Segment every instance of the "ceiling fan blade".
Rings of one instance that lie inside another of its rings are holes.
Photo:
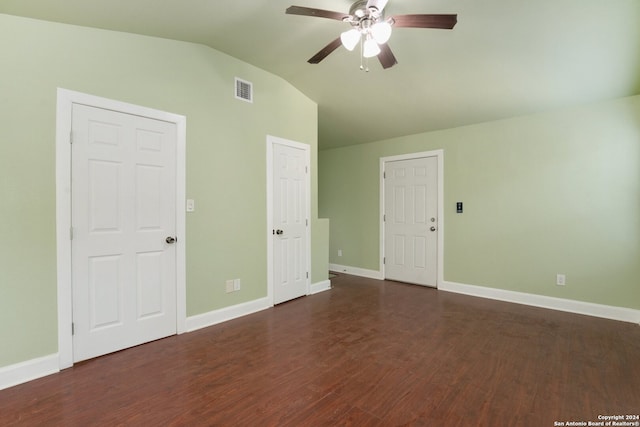
[[[395,27],[426,28],[453,29],[457,22],[457,14],[410,14],[408,15],[398,15],[392,17]]]
[[[311,58],[307,62],[311,64],[317,64],[325,58],[342,44],[340,37],[339,37],[331,42],[317,53]]]
[[[307,16],[321,17],[331,19],[342,21],[344,18],[350,16],[347,14],[326,10],[297,6],[291,6],[286,9],[286,14],[300,15]]]
[[[386,69],[391,67],[397,64],[397,61],[394,55],[387,43],[379,45],[381,51],[378,55],[378,58],[383,68]]]
[[[368,0],[366,7],[368,9],[372,7],[376,8],[377,10],[381,12],[385,7],[388,1],[389,0]]]

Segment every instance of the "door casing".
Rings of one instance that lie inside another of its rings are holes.
[[[310,149],[309,145],[269,135],[268,134],[266,143],[267,147],[266,189],[267,203],[267,296],[270,306],[274,306],[274,255],[273,247],[274,239],[273,232],[274,216],[273,176],[274,170],[273,157],[275,144],[283,145],[302,150],[304,150],[306,167],[310,169]],[[307,242],[305,250],[308,272],[312,272],[311,259],[311,232],[310,234],[311,223],[306,228],[306,238]],[[307,195],[305,204],[306,216],[310,222],[310,199],[311,201],[310,173],[307,172],[305,186]],[[306,295],[310,295],[310,286],[311,276],[306,279]]]
[[[168,122],[176,125],[177,132],[176,151],[176,233],[178,238],[176,244],[176,327],[178,335],[186,331],[186,285],[185,238],[186,168],[186,117],[179,115],[69,90],[58,88],[57,95],[56,140],[56,223],[58,338],[58,348],[59,370],[73,366],[72,306],[71,229],[71,148],[72,108],[73,104],[80,104]]]
[[[379,266],[382,278],[385,278],[385,266],[384,262],[385,252],[385,223],[384,219],[385,211],[385,191],[384,178],[385,166],[387,162],[416,159],[426,157],[436,157],[438,168],[438,206],[437,210],[438,219],[437,223],[438,231],[437,256],[437,279],[436,288],[440,287],[444,280],[444,271],[443,267],[444,263],[444,151],[443,149],[385,157],[380,158],[380,171],[379,176],[380,182],[379,186],[380,190],[380,215],[379,219],[380,229]]]

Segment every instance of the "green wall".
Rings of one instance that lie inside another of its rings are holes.
[[[387,156],[444,148],[444,280],[448,281],[623,307],[640,309],[640,96],[597,104],[347,147],[320,151],[319,215],[331,219],[330,242],[330,263],[373,270],[379,270],[379,158]],[[566,273],[567,283],[563,288],[555,285],[556,273]],[[456,201],[464,202],[464,214],[455,214]],[[338,248],[343,250],[343,257],[337,257]]]
[[[55,227],[55,140],[56,88],[60,87],[187,116],[187,197],[196,200],[196,211],[187,215],[187,315],[191,316],[266,296],[266,135],[271,135],[310,144],[312,156],[312,228],[317,225],[317,105],[281,78],[202,45],[52,23],[0,14],[0,226],[4,244],[0,246],[0,367],[57,352],[56,252]],[[253,82],[254,104],[234,100],[233,92],[235,76]],[[225,279],[242,279],[242,291],[229,294],[224,293]],[[323,260],[322,248],[327,244],[320,241],[320,246],[312,245],[313,260]],[[312,283],[326,279],[326,270],[315,268]]]

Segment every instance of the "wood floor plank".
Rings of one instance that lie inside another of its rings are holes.
[[[333,290],[282,304],[272,309],[187,334],[175,336],[88,361],[54,375],[0,391],[0,426],[101,426],[110,425],[199,426],[398,426],[402,425],[493,426],[501,425],[552,426],[555,421],[597,421],[598,414],[638,414],[640,408],[640,329],[637,325],[460,295],[388,281],[380,281],[341,274],[332,279]]]

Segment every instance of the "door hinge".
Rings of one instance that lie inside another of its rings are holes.
[[[386,179],[386,171],[383,171],[383,179]]]
[[[75,326],[73,322],[72,322],[71,327],[71,331],[73,336],[75,333]]]
[[[383,264],[387,265],[386,264],[386,257],[383,257]]]
[[[73,133],[74,132],[70,131],[69,138],[69,143],[72,144],[73,144]]]
[[[70,240],[73,240],[74,236],[73,229],[73,227],[70,227],[69,232],[70,230]]]
[[[306,277],[308,280],[309,276],[309,272],[306,272]]]
[[[308,173],[308,168],[309,167],[305,166],[305,173]]]
[[[309,220],[308,219],[304,220],[306,221],[306,225],[308,228],[309,224]]]
[[[386,222],[386,214],[383,214],[383,222]]]

